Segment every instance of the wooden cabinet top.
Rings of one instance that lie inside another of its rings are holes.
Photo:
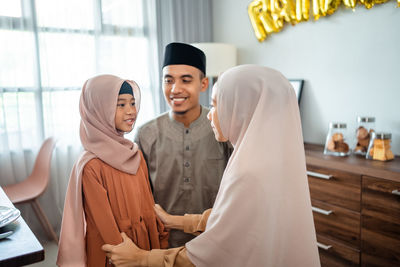
[[[323,154],[323,145],[310,144],[306,143],[305,145],[306,163],[309,165],[325,168],[335,169],[342,170],[348,172],[362,175],[366,175],[389,180],[400,182],[400,157],[396,156],[394,160],[390,161],[384,162],[373,160],[368,160],[360,156],[356,155],[352,155],[344,157],[338,157],[326,155]]]

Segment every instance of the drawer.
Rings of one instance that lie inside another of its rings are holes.
[[[360,212],[361,188],[361,176],[345,172],[323,168],[319,168],[307,165],[307,171],[311,198],[313,199],[322,201],[348,209],[355,211]]]
[[[363,176],[362,181],[362,208],[362,214],[380,218],[387,221],[400,223],[400,183],[376,178],[367,176]]]
[[[366,215],[362,215],[361,242],[361,248],[362,252],[361,261],[363,266],[400,266],[400,224],[393,223],[382,220],[376,217],[371,217]]]
[[[400,190],[400,183],[366,176],[362,176],[362,198],[361,237],[362,235],[361,246],[362,250],[361,261],[363,266],[400,266],[400,195],[398,195],[396,190]]]
[[[348,247],[338,242],[336,242],[320,235],[317,235],[318,248],[321,264],[322,267],[330,267],[359,266],[360,262],[360,251],[356,249]]]
[[[348,246],[358,249],[360,248],[360,213],[356,212],[336,206],[312,199],[313,212],[314,222],[317,234],[325,236],[333,240],[343,243]]]

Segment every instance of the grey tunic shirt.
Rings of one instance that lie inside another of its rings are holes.
[[[169,213],[174,215],[199,214],[213,206],[223,172],[233,148],[230,144],[217,142],[211,127],[210,122],[207,118],[208,109],[202,107],[200,117],[190,124],[189,128],[185,128],[183,124],[174,120],[170,111],[148,122],[138,129],[135,140],[142,151],[148,166],[149,175],[154,188],[154,193],[155,202],[159,204]],[[178,231],[171,231],[170,242],[171,247],[182,246],[195,236]]]

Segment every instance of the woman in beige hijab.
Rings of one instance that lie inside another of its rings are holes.
[[[304,151],[299,111],[295,93],[288,80],[280,73],[270,68],[252,65],[244,65],[230,69],[220,76],[212,94],[213,107],[208,115],[218,141],[229,140],[234,147],[234,151],[227,165],[214,206],[202,215],[173,216],[165,213],[161,208],[156,206],[156,210],[167,227],[182,229],[186,232],[202,233],[183,247],[173,249],[144,251],[139,249],[124,236],[124,242],[118,246],[106,245],[103,248],[116,266],[164,266],[233,267],[298,266],[311,267],[320,266],[306,173]]]

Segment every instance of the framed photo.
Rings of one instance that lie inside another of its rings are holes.
[[[301,97],[304,81],[303,79],[289,79],[290,83],[291,83],[293,88],[294,88],[298,101],[299,105],[300,103]]]

